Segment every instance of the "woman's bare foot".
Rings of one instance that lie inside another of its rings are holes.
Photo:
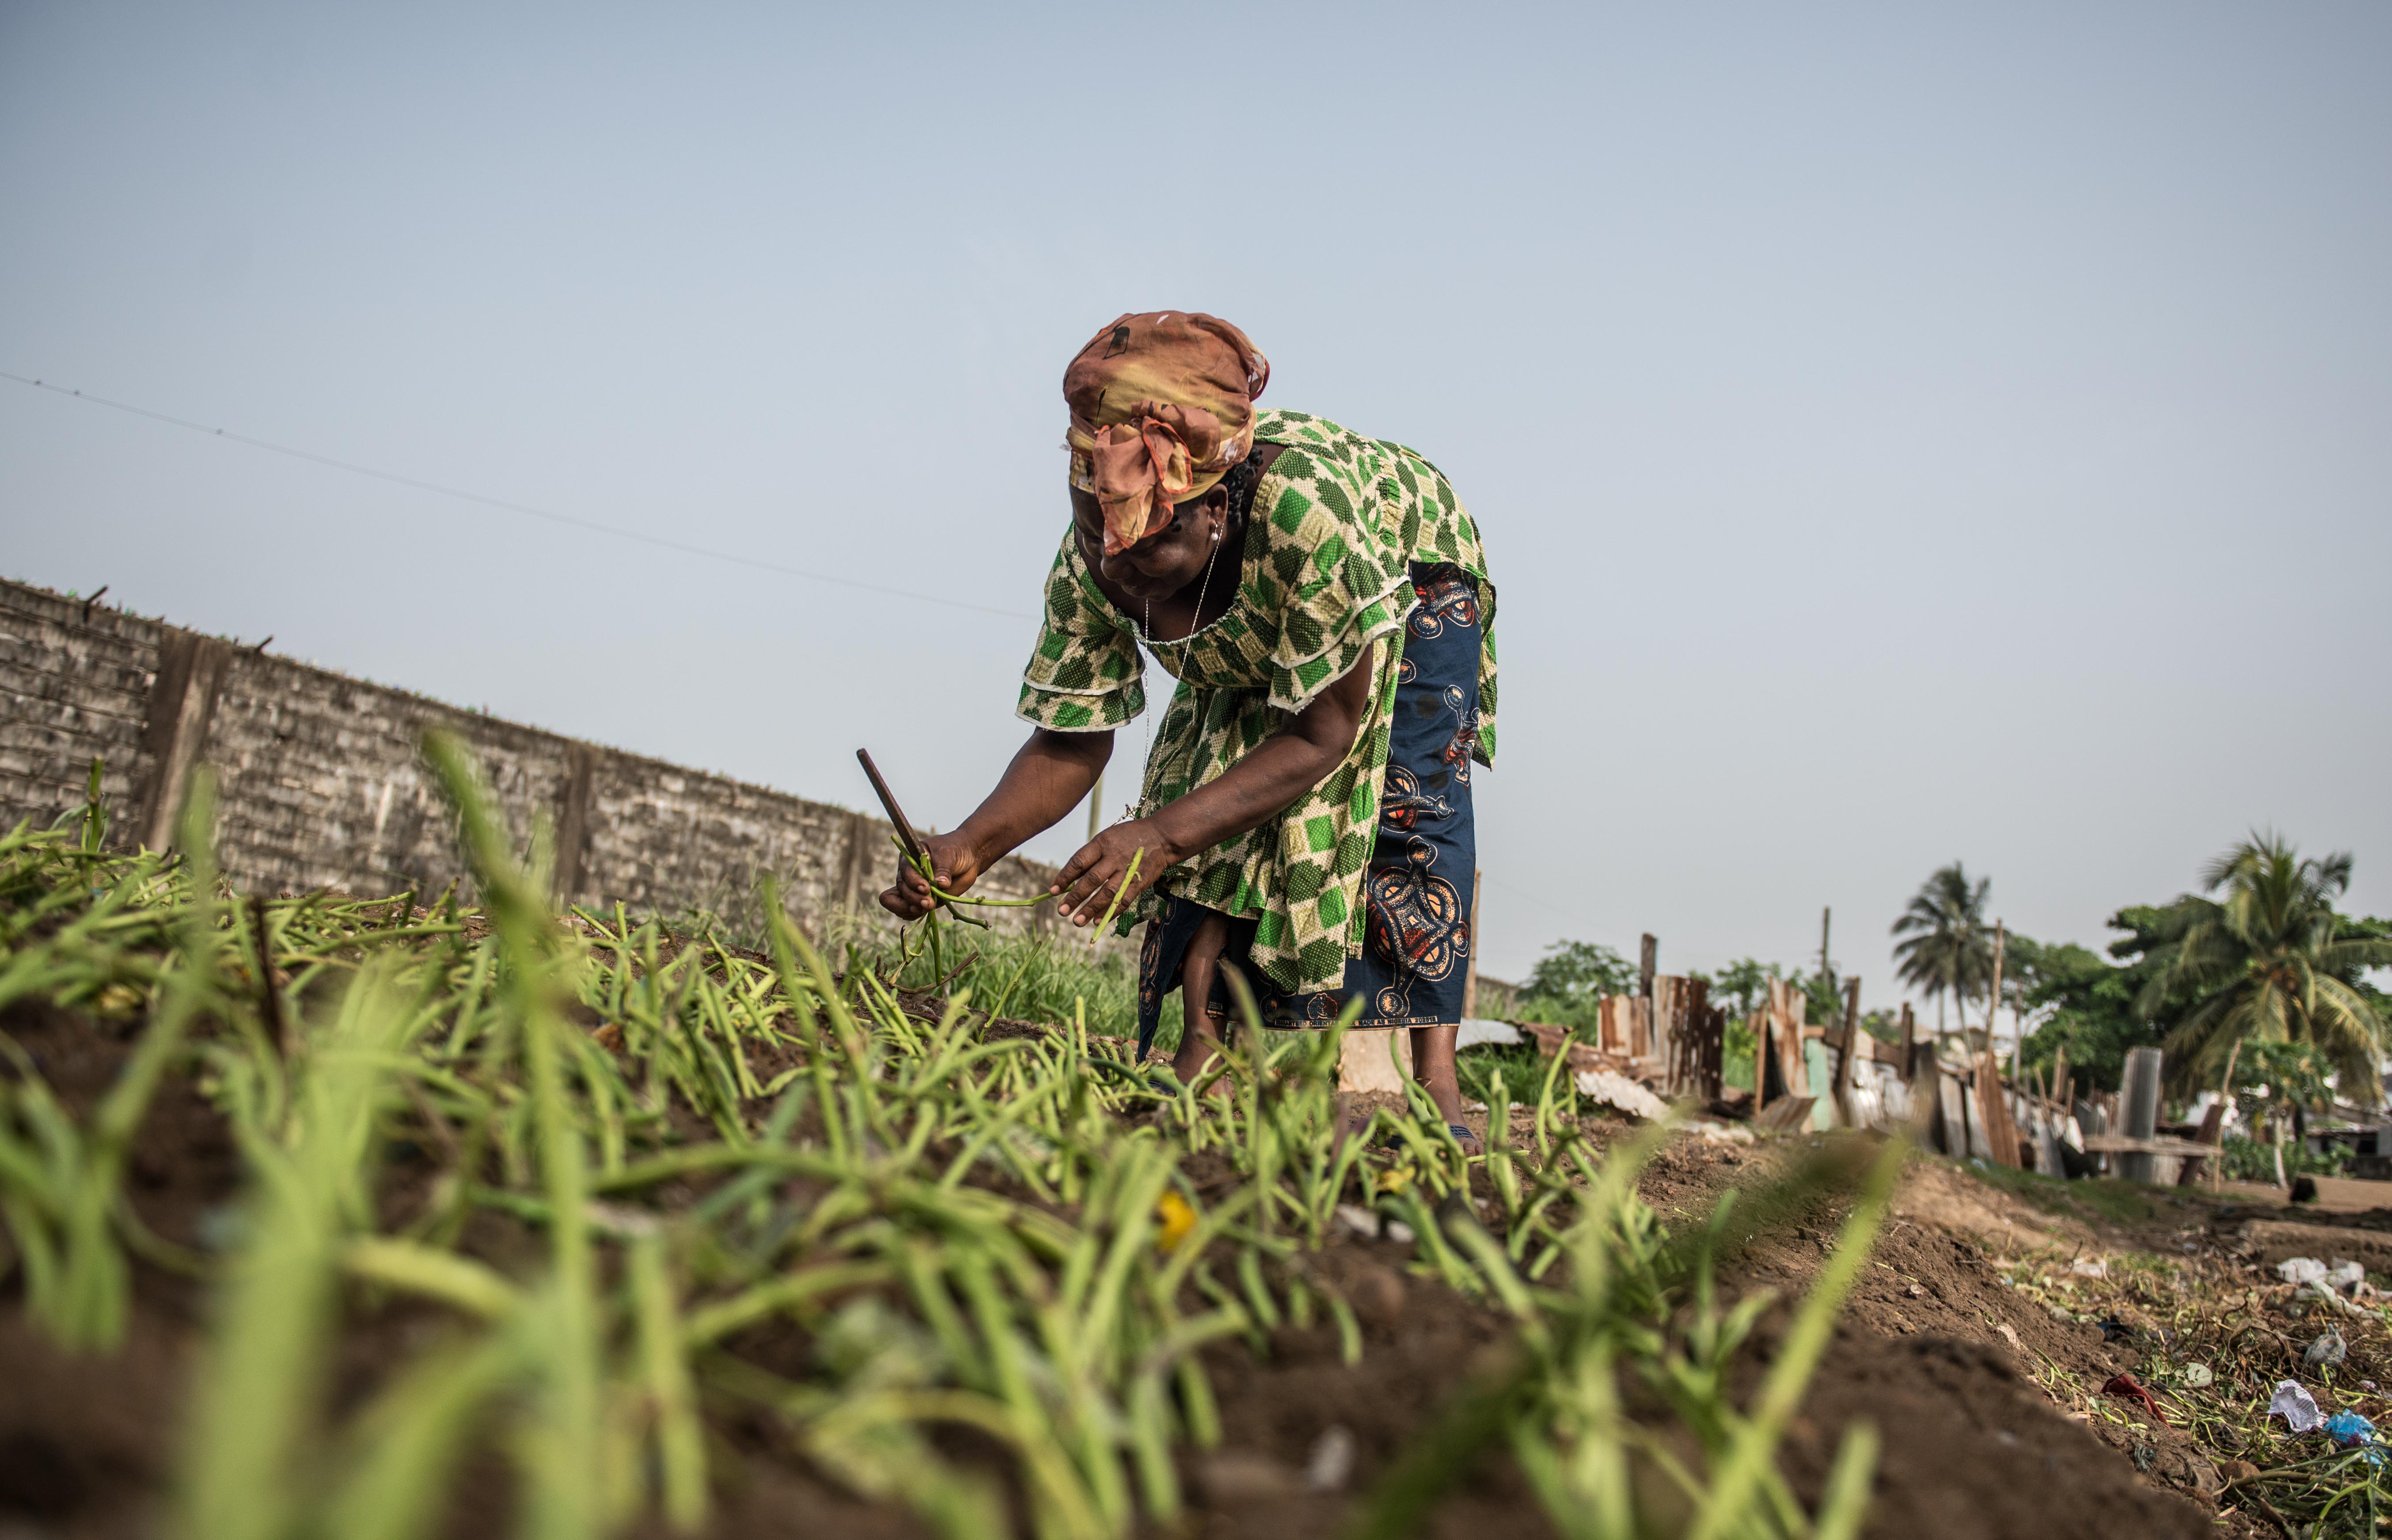
[[[1180,1047],[1172,1064],[1183,1082],[1193,1082],[1208,1073],[1224,1052],[1221,1020],[1209,1012],[1212,991],[1228,939],[1227,917],[1215,914],[1202,922],[1190,939],[1181,964],[1180,981],[1183,1013],[1183,1030]],[[1228,1094],[1227,1076],[1216,1079],[1212,1088],[1215,1094]]]
[[[1413,1073],[1467,1156],[1476,1157],[1484,1155],[1484,1142],[1468,1128],[1459,1085],[1456,1060],[1457,1025],[1412,1029]]]
[[[1212,1072],[1224,1056],[1224,1047],[1216,1025],[1190,1038],[1183,1037],[1182,1046],[1172,1061],[1172,1068],[1183,1083],[1194,1083]],[[1220,1074],[1206,1090],[1208,1094],[1219,1096],[1229,1094],[1228,1076]]]

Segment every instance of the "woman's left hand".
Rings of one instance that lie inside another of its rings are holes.
[[[1060,895],[1059,912],[1080,927],[1102,919],[1135,855],[1138,859],[1138,871],[1120,899],[1119,907],[1125,910],[1170,867],[1184,859],[1152,820],[1137,820],[1110,826],[1074,854],[1062,869],[1049,891]]]

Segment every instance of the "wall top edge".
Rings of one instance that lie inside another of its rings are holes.
[[[219,636],[235,649],[236,660],[246,666],[268,666],[322,677],[358,689],[369,690],[464,724],[481,722],[544,741],[560,748],[579,747],[603,753],[642,772],[687,776],[760,797],[852,815],[860,810],[843,803],[802,796],[776,787],[665,760],[656,757],[476,710],[417,692],[281,654],[259,652],[256,645]],[[0,577],[0,611],[23,605],[37,617],[81,626],[84,600],[19,579]],[[92,620],[107,615],[120,627],[128,626],[146,631],[175,624],[169,619],[144,615],[101,602],[91,606]],[[123,637],[124,631],[110,630],[99,634]],[[154,633],[139,640],[156,641]]]

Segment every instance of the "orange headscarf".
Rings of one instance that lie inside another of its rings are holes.
[[[1239,328],[1211,316],[1176,311],[1124,315],[1095,336],[1074,358],[1064,375],[1073,484],[1096,496],[1103,513],[1105,555],[1117,553],[1169,524],[1172,505],[1206,492],[1250,452],[1254,402],[1268,381],[1268,363]]]

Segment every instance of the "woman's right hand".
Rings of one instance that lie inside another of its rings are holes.
[[[959,833],[921,836],[921,843],[931,862],[933,875],[939,889],[949,894],[965,893],[984,869],[973,844]],[[930,884],[900,855],[896,884],[879,897],[884,909],[908,922],[924,916],[934,905]]]

